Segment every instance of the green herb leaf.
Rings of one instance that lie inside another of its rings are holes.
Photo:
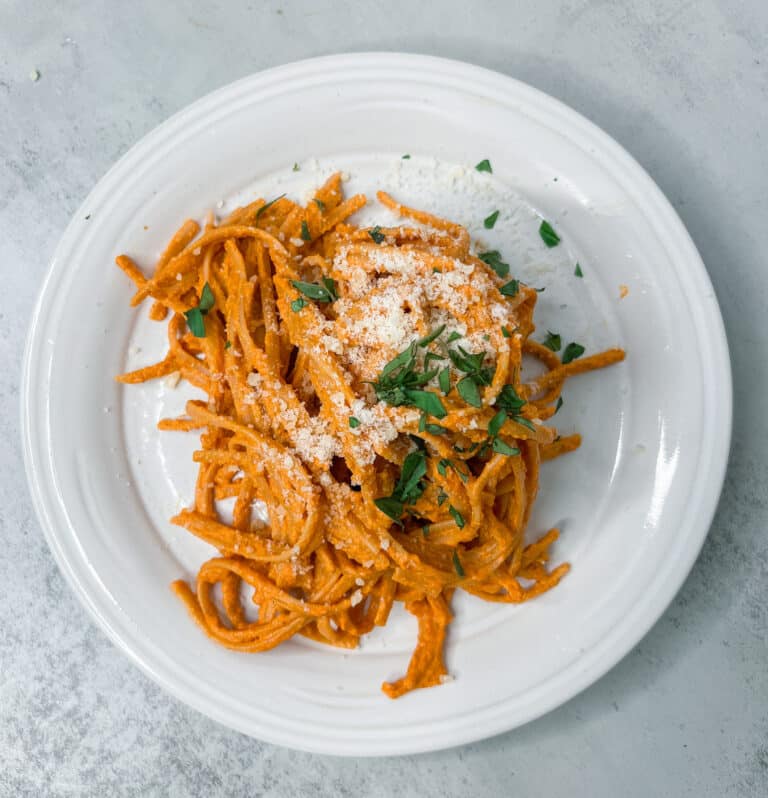
[[[403,502],[393,497],[381,497],[383,498],[374,499],[374,503],[377,508],[395,522],[402,525],[400,520],[404,510],[404,506]]]
[[[427,419],[427,415],[425,412],[421,412],[417,428],[417,431],[421,433],[426,430]]]
[[[226,350],[230,349],[232,344],[231,343],[230,341],[226,341],[224,347],[225,351]]]
[[[201,312],[205,314],[212,308],[215,302],[215,298],[208,282],[206,282],[201,293],[201,298],[198,306]]]
[[[434,361],[441,361],[445,360],[445,357],[436,353],[432,352],[427,352],[424,357],[424,365],[425,369],[428,368],[429,364]]]
[[[184,312],[188,327],[195,337],[202,338],[206,336],[204,317],[213,306],[215,302],[215,297],[207,281],[202,288],[200,300],[198,306],[189,310]]]
[[[556,352],[560,350],[562,345],[561,336],[558,334],[548,330],[547,332],[547,336],[543,342],[543,345],[552,351]]]
[[[539,229],[540,236],[548,248],[556,246],[560,243],[561,239],[548,221],[542,220]]]
[[[457,386],[458,393],[467,404],[477,408],[482,407],[482,402],[478,387],[475,381],[471,376],[463,377],[458,383]]]
[[[435,435],[440,435],[448,433],[450,431],[445,427],[437,424],[431,423],[427,423],[425,426],[425,431],[430,434]]]
[[[448,394],[450,390],[450,367],[445,367],[439,372],[438,379],[439,384],[440,388],[444,395]]]
[[[411,404],[423,411],[437,418],[443,418],[448,414],[439,397],[434,393],[429,391],[415,390],[407,390],[406,394]]]
[[[408,454],[404,460],[399,481],[392,495],[406,503],[411,503],[420,497],[424,490],[424,486],[420,486],[419,482],[426,473],[426,457],[424,452],[419,449]]]
[[[583,355],[585,351],[585,347],[578,343],[572,342],[567,345],[562,356],[562,363],[567,364]]]
[[[562,406],[563,406],[564,402],[561,396],[559,396],[557,401],[555,409],[553,415],[557,413]]]
[[[503,296],[514,297],[518,294],[519,290],[519,280],[514,279],[500,287],[499,291]]]
[[[410,159],[411,157],[411,155],[409,154],[404,154],[403,156],[402,154],[402,159]]]
[[[536,428],[534,424],[527,418],[521,415],[517,415],[513,417],[513,421],[527,428],[531,431],[536,432]]]
[[[301,238],[304,242],[308,242],[312,240],[312,238],[309,230],[308,225],[306,220],[301,220]]]
[[[454,550],[452,557],[453,566],[458,576],[463,579],[465,576],[465,572],[459,558],[457,550]]]
[[[503,278],[508,275],[510,268],[506,262],[502,261],[500,253],[496,250],[481,253],[478,257],[490,267],[499,277]]]
[[[488,434],[492,437],[497,436],[506,421],[508,417],[506,411],[502,410],[495,414],[488,424]]]
[[[308,304],[307,300],[303,297],[299,297],[291,302],[290,308],[294,312],[298,312],[302,309]]]
[[[299,281],[291,281],[294,288],[309,298],[321,302],[332,302],[339,297],[336,294],[334,281],[327,278],[322,278],[325,285],[321,286],[314,283],[310,283]]]
[[[496,210],[483,220],[483,224],[486,229],[492,229],[497,221],[500,211]]]
[[[478,163],[474,168],[479,172],[485,172],[492,173],[492,169],[490,161],[488,159],[484,159]]]
[[[355,417],[349,417],[349,427],[354,429],[359,427],[360,425],[360,420]]]
[[[508,329],[506,326],[502,326],[502,333],[504,338],[510,338],[512,334]]]
[[[454,332],[451,332],[447,339],[447,343],[451,343],[462,338],[462,334],[461,334],[456,331],[452,331]]]
[[[520,450],[516,447],[512,447],[500,438],[494,438],[492,444],[492,448],[495,453],[501,454],[507,456],[516,456],[520,454]]]
[[[579,263],[577,261],[574,272],[575,276],[581,278],[583,277],[583,272],[581,268]]]
[[[373,241],[377,244],[382,243],[386,238],[385,234],[381,232],[381,228],[378,224],[368,231],[369,235]]]
[[[296,161],[293,166],[292,171],[296,172],[300,171],[300,168],[298,163]]]
[[[333,302],[339,298],[337,290],[336,283],[334,279],[324,276],[321,280],[326,289],[331,297]]]
[[[448,494],[446,493],[441,489],[436,499],[438,506],[442,506],[442,505],[448,498]]]
[[[465,527],[465,522],[463,517],[461,513],[454,507],[451,504],[449,507],[449,513],[453,518],[457,526],[461,529]]]
[[[324,213],[326,209],[326,205],[325,204],[322,200],[318,199],[314,199],[314,201],[319,210]]]
[[[429,536],[430,529],[429,525],[426,525],[421,528],[422,534],[425,538]]]
[[[286,196],[286,194],[281,194],[281,195],[266,203],[257,210],[256,215],[256,220],[268,209],[278,201]]]
[[[508,414],[513,416],[517,415],[522,408],[527,402],[519,396],[518,396],[512,384],[505,384],[502,388],[494,404],[500,409],[505,410]]]
[[[386,377],[394,371],[406,366],[410,369],[415,361],[416,342],[415,341],[410,344],[408,348],[402,352],[386,364],[382,370],[380,377]]]
[[[188,327],[194,336],[200,338],[204,338],[206,334],[204,320],[204,315],[198,306],[196,307],[184,312]]]
[[[437,468],[438,472],[441,476],[446,477],[447,475],[447,469],[451,464],[450,460],[446,458],[442,458],[438,463]]]
[[[441,335],[445,329],[445,323],[428,335],[422,338],[417,341],[417,345],[421,347],[426,347],[433,341]]]

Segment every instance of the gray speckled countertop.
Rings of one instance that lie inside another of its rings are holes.
[[[0,272],[2,279],[0,354],[0,582],[5,600],[0,603],[0,796],[411,796],[768,796],[768,416],[766,412],[768,345],[768,5],[765,0],[613,3],[591,0],[443,2],[437,12],[417,3],[326,0],[295,2],[100,3],[5,0],[0,6]],[[19,371],[26,325],[48,261],[71,214],[110,164],[151,128],[200,95],[263,67],[334,51],[378,49],[417,51],[468,60],[513,75],[563,100],[607,130],[643,164],[676,207],[703,255],[723,309],[734,365],[736,415],[731,462],[719,511],[702,554],[676,601],[638,647],[596,685],[553,713],[523,728],[481,743],[424,756],[379,760],[334,759],[292,752],[252,740],[217,725],[167,696],[136,669],[99,632],[63,582],[43,539],[25,488],[18,429]]]

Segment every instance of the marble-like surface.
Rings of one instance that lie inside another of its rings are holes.
[[[612,3],[601,0],[562,0],[419,3],[322,0],[315,2],[68,2],[4,0],[0,6],[0,441],[0,796],[10,796],[470,796],[768,796],[768,416],[767,412],[768,290],[768,5],[764,0]],[[262,744],[220,727],[165,695],[111,646],[70,593],[47,550],[25,487],[18,430],[19,370],[27,322],[49,258],[70,215],[110,164],[152,127],[205,92],[270,65],[333,51],[374,49],[417,51],[468,60],[508,73],[560,98],[604,127],[642,163],[674,203],[705,259],[725,316],[734,365],[736,418],[730,466],[719,511],[701,557],[674,604],[637,648],[596,685],[558,710],[514,732],[475,745],[423,756],[383,760],[346,760],[306,755]]]

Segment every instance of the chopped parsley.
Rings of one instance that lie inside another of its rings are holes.
[[[449,335],[447,339],[447,343],[451,343],[462,338],[463,336],[459,333],[456,331],[452,331]]]
[[[520,454],[520,449],[513,447],[500,438],[497,437],[493,439],[491,446],[494,452],[500,454],[507,456],[516,456]]]
[[[542,220],[539,229],[539,233],[541,238],[547,247],[551,248],[556,246],[560,243],[561,239],[548,221]]]
[[[380,244],[386,238],[385,234],[381,232],[381,228],[378,224],[368,231],[370,237],[376,244]]]
[[[443,458],[438,462],[437,469],[439,474],[444,477],[447,477],[447,469],[450,468],[458,475],[463,482],[467,482],[469,475],[461,471],[454,462],[447,458]]]
[[[506,326],[502,326],[502,333],[504,338],[510,338],[512,334]]]
[[[394,406],[410,405],[416,407],[424,412],[437,418],[444,418],[447,412],[436,392],[425,391],[420,388],[438,374],[437,369],[420,372],[416,371],[418,340],[414,340],[409,347],[384,366],[377,381],[372,383],[378,399]]]
[[[422,480],[426,473],[426,452],[418,448],[407,455],[403,463],[400,476],[391,496],[375,499],[374,503],[378,509],[398,524],[403,525],[400,520],[406,505],[415,504],[421,496],[426,488],[426,483]]]
[[[562,346],[561,336],[560,335],[549,330],[547,330],[547,336],[543,342],[543,345],[552,351],[556,352],[560,350]]]
[[[452,557],[453,566],[457,574],[460,578],[465,578],[465,572],[458,555],[458,551],[454,550]]]
[[[564,402],[561,396],[559,396],[557,401],[553,415],[557,413],[562,406],[563,406]]]
[[[355,417],[349,417],[349,427],[353,429],[358,428],[360,425],[360,421]]]
[[[451,504],[448,509],[450,514],[454,520],[457,526],[461,529],[465,527],[465,521],[461,513],[454,507]]]
[[[227,350],[231,348],[231,343],[229,340],[225,342],[224,349]]]
[[[409,154],[404,154],[403,156],[402,154],[402,159],[410,159],[411,157],[411,155]]]
[[[486,229],[492,229],[496,222],[500,213],[500,210],[496,210],[483,220],[483,224]]]
[[[477,383],[469,376],[461,379],[457,384],[457,390],[459,394],[466,403],[474,407],[478,408],[482,407],[482,400]]]
[[[273,205],[281,199],[287,195],[283,194],[266,203],[259,208],[256,213],[256,220]]]
[[[432,352],[427,352],[424,357],[424,366],[426,370],[432,361],[441,361],[445,360],[445,357],[436,353]]]
[[[474,168],[479,172],[485,172],[492,173],[492,167],[490,161],[487,159],[482,159]]]
[[[331,303],[339,298],[336,287],[335,281],[331,278],[323,277],[322,280],[323,285],[298,281],[292,281],[293,287],[310,299],[320,302],[327,303]],[[304,306],[303,304],[299,309]]]
[[[503,278],[508,275],[510,268],[508,264],[502,260],[499,251],[495,250],[492,250],[487,252],[481,253],[478,257],[490,267],[498,276]]]
[[[202,338],[206,336],[204,317],[213,306],[215,302],[215,297],[207,281],[202,290],[200,300],[198,306],[189,310],[184,312],[188,327],[195,337]]]
[[[490,421],[487,428],[489,436],[496,437],[506,421],[508,417],[506,411],[500,410]]]
[[[519,280],[513,279],[499,288],[500,293],[504,296],[510,297],[514,297],[518,294],[519,290]]]
[[[318,199],[314,199],[314,201],[316,205],[321,212],[325,212],[326,208],[325,204],[322,200]]]
[[[421,528],[422,534],[425,538],[429,536],[430,529],[429,525],[426,525]]]
[[[526,403],[526,400],[520,397],[516,392],[512,384],[504,385],[495,402],[494,406],[500,410],[505,411],[508,416],[516,423],[520,424],[535,432],[535,428],[531,421],[520,414],[523,407]]]
[[[583,272],[578,261],[575,267],[574,274],[577,277],[582,278],[583,276]]]
[[[402,525],[400,520],[404,510],[404,505],[402,501],[393,497],[383,497],[374,499],[374,503],[377,508],[395,522]]]
[[[450,367],[445,367],[439,372],[438,377],[438,381],[440,389],[444,395],[448,394],[450,390]]]
[[[299,297],[292,301],[290,307],[293,312],[299,312],[308,304],[307,300],[303,297]]]
[[[470,353],[460,345],[457,350],[449,350],[448,354],[454,365],[459,371],[464,372],[466,376],[459,380],[457,384],[457,390],[462,399],[470,405],[479,408],[482,404],[479,387],[491,384],[494,371],[493,367],[484,367],[485,352],[475,353]]]
[[[431,343],[443,333],[445,329],[445,323],[434,330],[428,335],[422,338],[417,341],[417,346],[424,347],[428,346]]]
[[[521,415],[513,417],[513,421],[525,427],[531,431],[535,432],[536,430],[535,426],[529,419]]]
[[[516,416],[527,402],[519,396],[511,384],[505,384],[502,388],[495,402],[496,407],[505,411],[511,416]]]
[[[580,344],[575,342],[571,342],[566,347],[562,356],[562,363],[567,364],[583,355],[585,351],[585,347]]]
[[[312,237],[306,220],[301,220],[301,238],[304,242],[308,242],[312,240]]]
[[[482,447],[481,453],[484,453],[489,445],[495,453],[511,456],[519,455],[520,451],[516,447],[512,447],[499,437],[497,437],[508,417],[506,410],[500,410],[491,420],[488,425],[489,440]]]
[[[292,171],[296,172],[300,171],[300,167],[298,163],[296,162],[294,162],[293,166]]]

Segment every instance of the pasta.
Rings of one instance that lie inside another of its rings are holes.
[[[531,340],[537,290],[509,277],[498,253],[474,254],[466,228],[401,204],[381,191],[377,199],[401,220],[396,226],[359,228],[349,218],[367,202],[363,194],[344,199],[340,174],[335,174],[304,208],[284,196],[267,203],[262,198],[202,227],[189,220],[174,235],[149,278],[127,254],[115,260],[136,287],[132,305],[151,299],[150,318],[167,321],[168,351],[162,361],[116,377],[126,385],[159,378],[183,380],[203,391],[208,399],[188,401],[184,417],[161,420],[160,430],[201,431],[194,503],[171,520],[219,551],[201,566],[193,585],[179,579],[171,587],[204,632],[218,644],[243,652],[265,651],[296,635],[345,649],[357,646],[361,637],[386,622],[395,601],[418,619],[418,639],[405,675],[381,687],[390,698],[449,679],[442,651],[457,588],[489,602],[523,603],[555,587],[569,569],[565,563],[550,568],[550,550],[559,533],[555,528],[527,546],[523,538],[538,487],[541,462],[579,447],[579,435],[561,437],[545,422],[557,411],[565,379],[624,359],[623,350],[614,349],[565,363],[551,348]],[[521,370],[526,355],[544,367],[538,376],[525,382]],[[268,522],[254,512],[264,502]]]

